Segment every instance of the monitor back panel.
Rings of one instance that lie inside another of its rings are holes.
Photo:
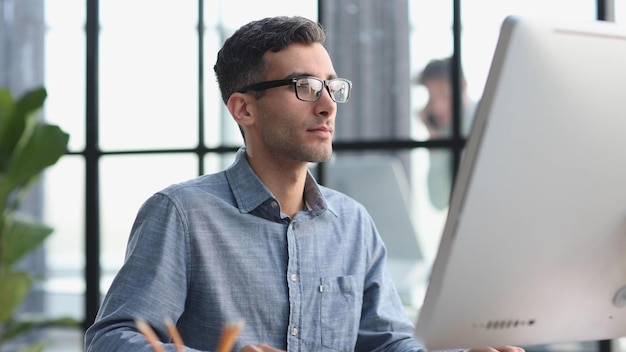
[[[479,105],[453,192],[447,221],[425,299],[416,326],[415,336],[430,349],[477,347],[509,344],[528,345],[606,339],[626,336],[626,145],[626,31],[613,25],[596,22],[576,23],[509,17],[504,22],[483,97]]]

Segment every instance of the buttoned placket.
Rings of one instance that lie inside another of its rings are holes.
[[[299,275],[300,271],[300,255],[298,247],[296,232],[298,225],[298,221],[291,221],[287,229],[287,239],[288,257],[287,276],[289,296],[290,311],[289,316],[289,326],[287,334],[287,351],[298,351],[300,344],[299,329],[302,319],[302,288]]]

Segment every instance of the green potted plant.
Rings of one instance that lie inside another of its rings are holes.
[[[50,326],[76,326],[76,322],[70,318],[50,319],[26,319],[18,316],[16,312],[30,291],[33,283],[36,279],[31,273],[17,269],[16,265],[24,256],[37,247],[52,233],[53,229],[40,221],[20,212],[20,204],[32,186],[36,184],[44,169],[54,164],[66,153],[69,136],[57,126],[46,123],[37,118],[37,113],[42,107],[47,95],[45,88],[38,88],[27,92],[17,99],[13,98],[11,92],[7,89],[0,88],[0,351],[3,343],[35,328]],[[39,342],[27,347],[24,351],[42,351],[45,345]]]

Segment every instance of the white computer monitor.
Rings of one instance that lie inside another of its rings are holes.
[[[453,191],[447,220],[423,305],[416,324],[415,336],[430,349],[546,344],[611,339],[626,336],[626,30],[608,22],[578,22],[510,17],[504,21],[483,96],[478,107]]]

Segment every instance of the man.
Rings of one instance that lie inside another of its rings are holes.
[[[325,36],[317,23],[298,17],[276,17],[248,23],[227,40],[219,53],[215,69],[225,103],[244,134],[245,147],[238,152],[236,160],[227,170],[169,187],[148,199],[139,212],[131,233],[125,262],[106,296],[95,323],[86,333],[86,351],[149,351],[150,347],[135,325],[134,320],[139,317],[149,323],[169,351],[175,351],[164,320],[174,320],[188,351],[214,351],[225,323],[241,320],[245,322],[233,350],[244,351],[424,351],[412,337],[413,330],[384,267],[385,250],[371,219],[363,207],[344,195],[318,185],[307,169],[308,163],[329,160],[331,153],[337,104],[349,99],[351,83],[336,76],[331,60],[323,45]],[[511,347],[501,351],[518,351]]]
[[[416,78],[416,83],[422,85],[427,89],[429,96],[428,102],[420,112],[419,117],[427,129],[431,139],[451,138],[452,134],[453,109],[452,62],[451,58],[431,60]],[[452,160],[451,153],[445,150],[431,149],[430,154],[430,166],[427,179],[430,199],[433,206],[438,209],[443,209],[448,206],[452,184]],[[475,109],[476,104],[472,101],[467,92],[465,79],[461,71],[461,101],[462,109],[461,132],[465,137],[469,132]]]

